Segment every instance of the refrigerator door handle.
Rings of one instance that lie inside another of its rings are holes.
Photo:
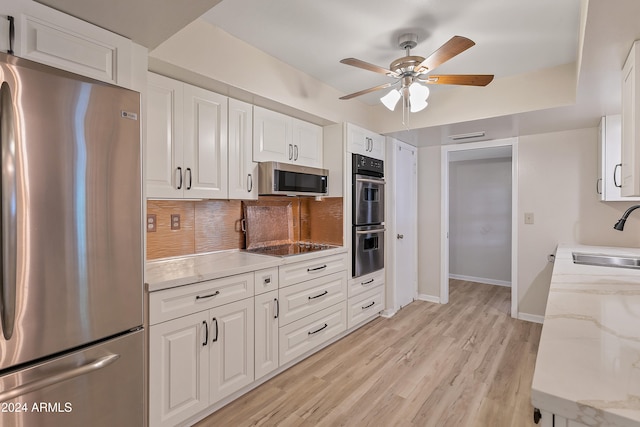
[[[1,254],[0,273],[2,282],[0,289],[0,312],[3,336],[8,341],[13,335],[15,320],[16,292],[17,248],[17,209],[16,160],[15,155],[16,151],[16,131],[14,127],[14,108],[10,88],[7,82],[3,82],[0,86],[0,163],[1,170],[0,174],[1,224],[0,234],[1,246]]]
[[[79,376],[88,374],[94,371],[107,367],[116,361],[121,356],[118,354],[113,354],[96,359],[89,363],[67,370],[60,371],[26,383],[19,386],[0,393],[0,402],[4,402],[11,399],[36,391],[54,384],[62,382]]]

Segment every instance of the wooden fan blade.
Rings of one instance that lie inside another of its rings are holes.
[[[364,61],[353,58],[346,58],[339,61],[342,63],[348,65],[383,74],[394,77],[398,77],[398,74],[388,69],[383,68],[373,64],[368,63]]]
[[[438,84],[459,85],[482,86],[488,85],[493,79],[495,75],[426,75],[419,78],[420,82],[428,84]]]
[[[347,95],[341,97],[338,99],[345,100],[346,100],[359,96],[372,92],[390,87],[395,83],[393,82],[389,82],[391,83],[386,83],[381,85],[370,88],[357,92]]]
[[[448,41],[428,57],[417,67],[413,70],[421,72],[421,69],[427,69],[424,71],[430,71],[434,69],[438,66],[456,56],[466,50],[475,45],[473,41],[465,37],[459,36],[454,36]]]

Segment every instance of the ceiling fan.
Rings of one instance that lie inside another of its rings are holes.
[[[383,74],[396,79],[396,82],[390,82],[340,97],[340,99],[345,100],[360,96],[368,93],[384,89],[400,84],[400,89],[394,89],[380,99],[384,105],[392,111],[399,99],[404,98],[403,107],[415,112],[422,110],[427,106],[426,100],[429,94],[429,89],[421,84],[436,84],[482,86],[488,85],[493,79],[494,75],[434,75],[429,73],[442,64],[475,45],[474,41],[461,36],[455,36],[426,58],[419,56],[411,56],[410,50],[417,45],[417,34],[409,33],[400,36],[398,40],[399,47],[406,51],[406,56],[393,60],[388,69],[354,58],[347,58],[339,61],[344,64]]]

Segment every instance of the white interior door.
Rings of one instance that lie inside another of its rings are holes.
[[[394,145],[395,157],[394,169],[396,177],[393,181],[395,197],[394,215],[395,225],[395,236],[388,236],[395,240],[395,266],[396,307],[400,308],[412,302],[417,295],[417,209],[417,151],[415,147],[396,141]]]

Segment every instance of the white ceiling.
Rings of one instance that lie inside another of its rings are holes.
[[[454,35],[466,36],[477,42],[475,46],[437,68],[437,73],[466,74],[495,74],[497,78],[526,73],[576,61],[580,62],[575,105],[538,111],[522,112],[459,123],[454,120],[448,124],[389,134],[417,146],[452,143],[448,135],[484,130],[487,135],[484,139],[491,139],[596,126],[600,115],[620,113],[620,70],[633,40],[640,39],[640,0],[402,0],[394,2],[378,0],[325,0],[313,2],[297,0],[142,0],[132,3],[128,0],[37,0],[129,38],[151,50],[212,6],[202,17],[214,25],[347,94],[389,81],[386,76],[338,63],[341,58],[353,57],[385,67],[405,53],[397,47],[397,37],[406,32],[417,32],[420,41],[411,54],[427,56]],[[343,102],[377,104],[382,91]],[[583,39],[579,37],[580,7],[589,4]],[[432,85],[432,90],[445,92],[447,87]]]
[[[577,58],[580,0],[404,0],[393,2],[386,0],[327,0],[312,2],[293,0],[225,0],[204,15],[204,19],[240,39],[345,93],[350,93],[394,80],[383,75],[341,64],[340,59],[354,57],[387,68],[391,62],[406,53],[398,47],[397,36],[410,32],[418,34],[418,46],[410,53],[426,57],[455,35],[465,36],[476,42],[475,46],[437,68],[437,74],[493,74],[499,77],[519,74],[573,62]],[[358,98],[364,102],[375,105],[387,91],[380,91]],[[432,90],[443,90],[444,86],[431,85]]]

